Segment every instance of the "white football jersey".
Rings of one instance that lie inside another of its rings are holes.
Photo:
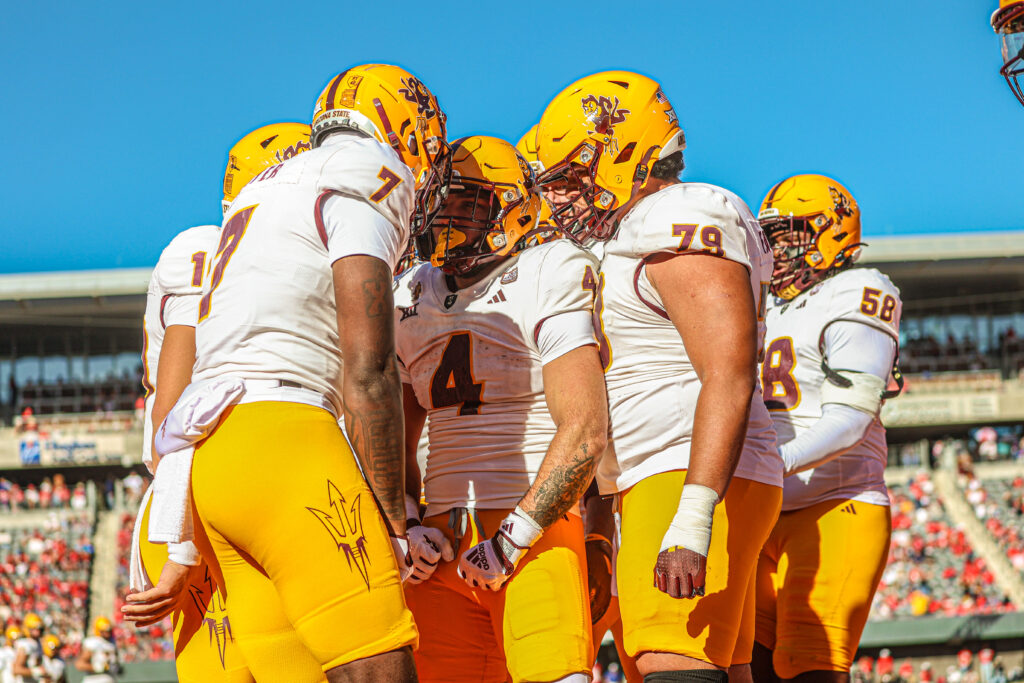
[[[64,660],[58,657],[54,658],[43,656],[43,666],[46,671],[51,681],[55,682],[64,680],[66,668],[66,664]]]
[[[763,340],[763,307],[772,270],[771,250],[755,218],[742,200],[722,188],[702,183],[673,184],[639,201],[623,220],[614,238],[606,243],[601,268],[603,296],[597,303],[609,347],[606,363],[606,378],[610,407],[612,443],[597,472],[601,493],[621,492],[644,478],[663,472],[688,468],[694,414],[701,385],[679,334],[666,313],[659,294],[647,278],[644,258],[657,253],[706,253],[738,262],[747,268],[758,318],[759,348]],[[747,434],[735,476],[781,487],[783,466],[777,450],[774,429],[758,388],[752,396]]]
[[[16,651],[14,647],[9,645],[5,645],[0,648],[0,683],[14,683],[14,677],[11,669],[16,656]]]
[[[152,472],[152,450],[153,428],[151,422],[158,370],[158,365],[165,329],[173,325],[196,326],[203,279],[215,250],[220,230],[219,226],[208,225],[190,228],[178,234],[163,251],[152,274],[148,288],[146,309],[144,317],[143,384],[145,391],[145,405],[143,459]]]
[[[33,668],[41,665],[43,656],[40,642],[37,639],[25,637],[17,640],[14,645],[15,655],[15,660],[20,652],[26,652],[25,666]],[[39,680],[33,676],[13,676],[13,665],[14,659],[11,660],[12,679],[18,683],[35,683]]]
[[[94,673],[109,672],[116,673],[119,668],[117,648],[114,643],[102,637],[95,635],[84,638],[82,644],[82,649],[87,650],[90,654],[90,663]]]
[[[443,271],[423,263],[402,276],[396,299],[396,345],[404,382],[412,385],[420,405],[428,411],[428,452],[424,483],[428,516],[457,507],[492,509],[514,507],[532,483],[556,430],[545,401],[542,365],[580,346],[595,343],[593,328],[593,286],[599,264],[589,253],[564,239],[529,248],[507,261],[478,283],[454,293],[448,289]],[[558,328],[559,335],[547,334]]]
[[[778,300],[770,302],[767,317],[769,341],[762,369],[765,402],[775,423],[780,443],[786,443],[811,427],[821,416],[820,391],[825,380],[819,343],[827,327],[834,322],[847,321],[869,325],[889,335],[898,343],[902,306],[899,291],[885,275],[874,269],[858,268],[841,272],[819,283],[790,301]],[[845,498],[881,505],[890,504],[883,477],[887,454],[885,429],[876,415],[861,442],[838,457],[818,467],[785,478],[783,510],[801,509],[825,500]]]
[[[340,380],[341,359],[331,263],[348,255],[366,254],[382,258],[392,270],[405,250],[413,207],[414,181],[411,172],[392,149],[371,138],[348,132],[330,135],[321,146],[263,171],[241,190],[226,215],[210,276],[205,279],[198,313],[196,381],[224,376],[291,381],[327,396],[341,413]],[[338,199],[339,221],[330,220],[329,208]]]

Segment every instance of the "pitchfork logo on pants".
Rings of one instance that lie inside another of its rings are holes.
[[[327,480],[327,491],[329,506],[334,510],[333,514],[311,507],[306,507],[325,527],[339,550],[343,550],[350,569],[358,572],[369,590],[368,570],[369,558],[366,547],[366,539],[361,521],[361,494],[357,494],[350,506],[337,486]]]

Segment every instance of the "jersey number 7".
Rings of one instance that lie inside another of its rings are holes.
[[[215,257],[210,288],[200,299],[198,321],[202,322],[210,313],[213,294],[221,282],[226,268],[232,255],[238,247],[254,212],[258,205],[254,205],[242,209],[234,214],[223,226],[219,243]]]

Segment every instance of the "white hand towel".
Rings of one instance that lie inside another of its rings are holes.
[[[194,540],[191,494],[191,470],[194,446],[215,428],[224,410],[236,402],[244,392],[244,382],[236,378],[224,378],[193,383],[188,386],[161,425],[154,440],[154,448],[161,458],[153,484],[154,491],[149,523],[149,541],[155,543],[176,543]]]

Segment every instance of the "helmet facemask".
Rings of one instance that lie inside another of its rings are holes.
[[[470,276],[485,266],[521,249],[531,233],[525,235],[511,245],[504,224],[513,211],[524,204],[525,200],[516,185],[456,176],[452,179],[441,205],[433,217],[431,225],[416,236],[416,244],[419,257],[442,269],[446,273],[462,277]],[[519,220],[533,220],[531,216],[524,216]]]
[[[774,267],[770,283],[770,289],[775,296],[787,300],[792,299],[813,285],[820,277],[822,271],[816,271],[808,261],[808,254],[816,249],[816,232],[809,217],[787,217],[761,218],[761,227],[772,247],[774,262]]]
[[[598,185],[596,181],[598,164],[601,152],[600,146],[585,141],[561,162],[544,171],[538,179],[538,184],[551,209],[550,220],[561,232],[581,245],[593,240],[602,241],[609,239],[614,232],[615,196]]]
[[[431,137],[423,141],[422,145],[426,153],[419,155],[423,162],[417,182],[411,228],[414,235],[429,231],[431,223],[444,204],[449,188],[452,172],[452,152],[449,143],[442,137]],[[418,153],[418,135],[409,140],[409,145],[414,154]]]
[[[1024,105],[1024,58],[1024,3],[1010,12],[1001,21],[997,29],[1000,39],[1004,64],[1000,71],[1018,100]]]

